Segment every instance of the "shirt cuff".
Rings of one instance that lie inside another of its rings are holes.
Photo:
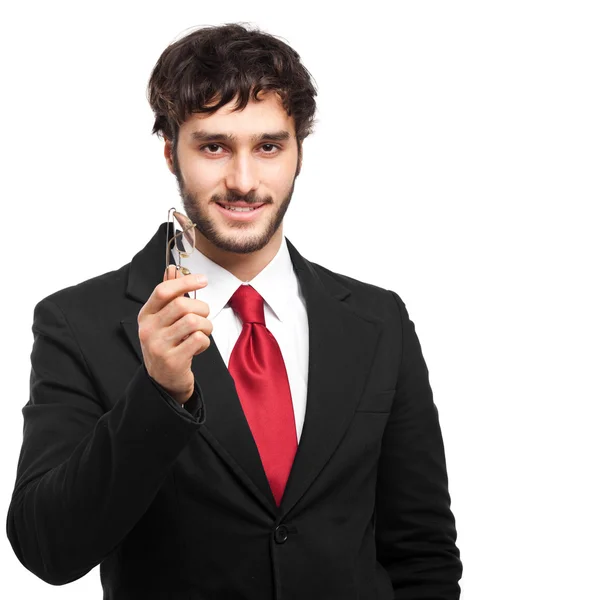
[[[189,400],[183,405],[178,402],[159,384],[150,376],[148,375],[149,378],[160,392],[162,397],[178,411],[182,413],[186,413],[193,417],[199,424],[203,424],[206,419],[206,414],[205,405],[201,389],[196,380],[194,380],[194,391]]]

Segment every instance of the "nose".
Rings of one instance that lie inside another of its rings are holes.
[[[228,172],[226,178],[226,185],[229,189],[234,190],[241,195],[245,195],[254,190],[258,189],[259,185],[258,169],[254,162],[253,158],[243,153],[238,153],[230,163]]]

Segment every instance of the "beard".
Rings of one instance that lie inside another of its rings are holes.
[[[237,238],[232,234],[224,235],[219,231],[219,227],[215,219],[209,216],[209,208],[212,203],[223,203],[241,201],[246,202],[250,205],[257,204],[274,204],[271,196],[260,198],[253,192],[245,196],[241,196],[229,191],[224,196],[218,195],[212,196],[208,204],[204,205],[198,200],[198,194],[190,192],[185,187],[176,152],[173,155],[173,165],[177,180],[180,194],[185,212],[190,219],[196,226],[197,231],[202,235],[215,247],[223,251],[241,254],[249,254],[260,250],[267,245],[281,225],[292,198],[296,178],[299,172],[298,167],[291,185],[284,199],[262,230],[250,237]],[[242,230],[252,227],[257,228],[256,224],[232,221],[227,227],[233,230],[238,229]]]

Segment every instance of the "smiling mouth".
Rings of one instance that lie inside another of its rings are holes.
[[[241,206],[233,205],[228,205],[220,203],[217,203],[218,205],[226,210],[233,212],[242,212],[240,213],[248,212],[252,212],[262,207],[264,203],[254,206],[248,205],[239,205]]]
[[[249,205],[233,206],[228,207],[220,203],[216,202],[218,209],[228,222],[250,223],[259,220],[259,215],[268,203],[263,203],[255,207]]]

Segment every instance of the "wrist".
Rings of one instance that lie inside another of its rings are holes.
[[[192,388],[191,392],[187,392],[182,394],[178,394],[173,396],[174,400],[183,407],[185,403],[186,403],[194,396],[195,390]]]

